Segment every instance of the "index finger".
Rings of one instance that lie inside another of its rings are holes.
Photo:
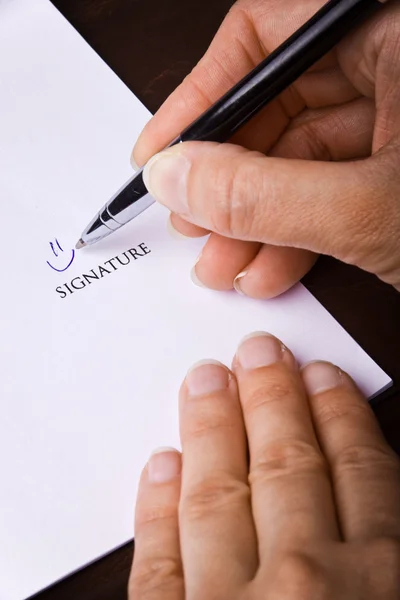
[[[186,127],[205,111],[246,74],[259,62],[264,58],[260,45],[247,17],[241,15],[235,6],[228,14],[221,26],[205,55],[177,89],[173,92],[146,126],[140,136],[133,150],[132,157],[139,166],[145,164],[150,157],[165,147]]]

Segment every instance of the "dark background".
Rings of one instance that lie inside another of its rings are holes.
[[[52,1],[116,73],[153,113],[192,68],[206,49],[224,16],[234,2],[230,0],[54,0]],[[303,282],[310,290],[360,344],[393,378],[397,387],[400,381],[400,363],[398,347],[400,336],[400,294],[368,274],[323,257]],[[122,600],[126,598],[127,581],[133,549],[131,545],[120,550],[37,596],[35,600]],[[400,395],[394,390],[373,407],[388,441],[400,453]]]

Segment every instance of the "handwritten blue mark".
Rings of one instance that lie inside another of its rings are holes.
[[[50,246],[53,252],[53,253],[57,258],[58,256],[58,255],[53,243],[51,242],[50,241]],[[56,238],[55,240],[56,244],[60,251],[64,251],[63,250],[58,240]]]
[[[70,267],[74,260],[75,256],[75,251],[73,248],[71,251],[71,258],[69,262],[66,267],[61,269],[54,266],[48,261],[46,261],[49,266],[54,270],[57,272],[64,272]],[[52,251],[55,257],[58,258],[59,256],[59,251],[64,253],[64,251],[59,242],[55,237],[55,243],[51,242],[49,243]]]

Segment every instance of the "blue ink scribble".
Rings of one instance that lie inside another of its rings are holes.
[[[50,241],[50,246],[52,250],[54,255],[57,257],[58,257],[58,255],[53,243],[51,242]],[[58,245],[59,250],[63,251],[63,250],[58,240],[56,238],[55,240],[57,247]]]
[[[70,267],[74,260],[75,256],[75,251],[73,248],[71,251],[71,258],[69,262],[65,268],[60,269],[54,266],[48,261],[47,262],[48,265],[54,270],[58,272],[64,272]],[[50,246],[53,253],[56,258],[60,257],[58,251],[64,252],[64,251],[59,242],[55,237],[55,244],[52,242],[50,242]]]

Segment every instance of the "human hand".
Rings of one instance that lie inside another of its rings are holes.
[[[266,298],[280,294],[297,282],[313,265],[318,253],[328,254],[373,273],[400,290],[400,4],[393,0],[368,22],[351,35],[235,135],[231,144],[195,143],[181,144],[152,160],[145,170],[145,180],[154,196],[172,211],[171,222],[175,229],[188,236],[198,236],[213,231],[193,271],[194,281],[219,291],[234,288],[250,297]],[[174,137],[321,7],[323,0],[313,0],[305,3],[298,0],[241,0],[234,5],[206,54],[193,71],[170,97],[145,128],[134,149],[133,157],[140,166],[170,142]]]
[[[323,362],[311,363],[299,372],[292,353],[272,336],[257,334],[242,341],[233,362],[233,373],[223,366],[210,362],[197,365],[188,373],[180,392],[180,429],[183,454],[164,449],[153,455],[142,473],[136,510],[135,553],[129,588],[129,600],[307,600],[398,600],[400,587],[400,463],[385,441],[370,408],[347,375],[334,366]]]

